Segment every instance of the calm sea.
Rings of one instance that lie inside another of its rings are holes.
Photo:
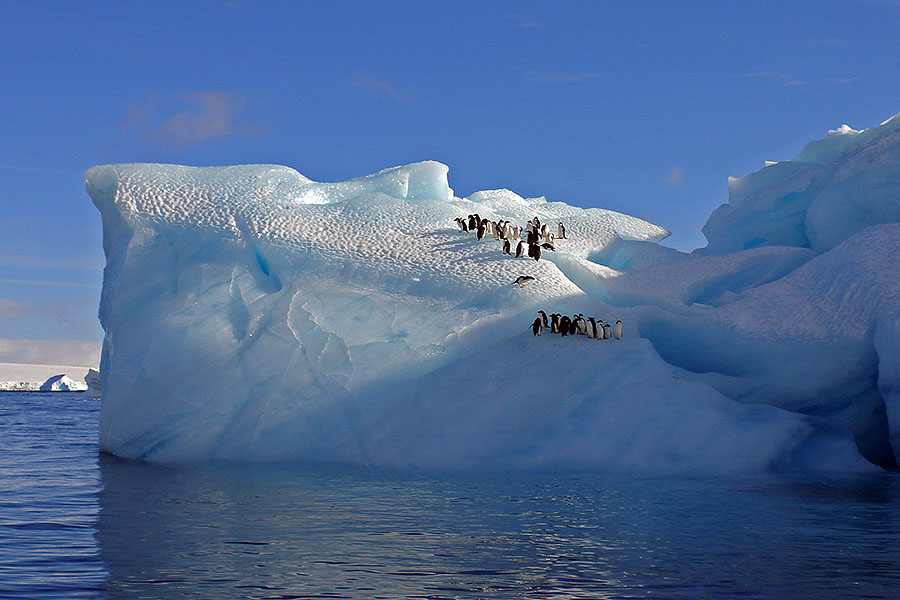
[[[866,476],[764,476],[748,478],[613,477],[594,474],[461,476],[300,465],[169,467],[133,464],[97,454],[98,401],[72,394],[4,393],[0,395],[0,598],[211,598],[524,598],[795,599],[900,598],[900,477],[886,473]]]

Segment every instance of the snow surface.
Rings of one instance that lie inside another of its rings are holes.
[[[811,248],[821,252],[830,249],[869,226],[900,221],[900,114],[875,127],[858,132],[846,125],[807,145],[798,157],[790,161],[775,163],[743,178],[729,178],[729,202],[715,210],[703,228],[709,245],[698,252],[706,254],[721,254],[762,246],[795,246]]]
[[[765,247],[717,256],[687,255],[656,245],[668,232],[634,217],[492,190],[457,199],[449,187],[447,166],[425,161],[342,183],[315,183],[289,168],[267,165],[203,168],[162,165],[105,165],[87,171],[86,186],[103,217],[106,264],[100,314],[105,336],[102,363],[101,449],[129,458],[158,461],[299,459],[424,468],[568,468],[692,472],[822,468],[856,470],[893,465],[900,438],[898,252],[900,225],[871,226],[825,253],[802,247]],[[568,235],[539,261],[502,254],[499,241],[460,232],[452,219],[473,213],[522,225],[535,215],[544,223],[565,222]],[[531,334],[530,325],[538,309],[625,322],[624,341]],[[519,274],[536,278],[524,288],[511,284]]]

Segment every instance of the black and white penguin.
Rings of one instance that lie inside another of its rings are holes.
[[[540,317],[538,317],[533,321],[532,327],[533,335],[536,336],[540,335],[541,330],[543,326],[542,322]]]
[[[541,230],[541,224],[537,216],[533,217],[533,222],[534,230],[538,234]]]
[[[467,220],[468,230],[472,231],[476,229],[477,224],[476,222],[475,215],[472,214],[468,215]]]
[[[503,253],[510,255],[511,253],[511,245],[509,240],[504,240],[503,243]]]
[[[584,335],[586,332],[586,322],[582,314],[576,316],[575,322],[577,329],[577,333]]]
[[[528,244],[535,244],[539,243],[539,238],[538,234],[531,230],[527,230],[526,240]]]
[[[588,317],[587,332],[588,337],[592,338],[596,338],[597,334],[597,325],[595,319],[592,317]]]
[[[565,236],[566,231],[565,227],[561,221],[558,225],[558,229],[557,238],[562,239],[566,239],[566,234]]]
[[[513,283],[514,285],[518,285],[520,288],[530,281],[536,280],[533,276],[523,275],[516,278]]]
[[[621,320],[617,320],[613,330],[614,339],[621,340],[622,338],[622,324]]]
[[[525,247],[525,242],[520,240],[517,245],[516,252],[516,258],[520,258],[524,255]]]
[[[551,333],[559,333],[559,320],[561,315],[557,313],[550,314],[551,319],[551,323],[550,327],[551,329]]]
[[[477,233],[477,239],[479,240],[483,240],[485,236],[486,232],[486,228],[483,222],[482,222],[478,224]]]
[[[571,324],[571,319],[567,316],[563,315],[560,320],[558,325],[560,333],[564,337],[569,335]]]
[[[555,251],[555,248],[552,243],[546,242],[545,242],[541,244],[541,247],[548,250]]]
[[[459,217],[457,217],[453,220],[456,222],[460,229],[460,231],[465,231],[466,229],[462,219]]]
[[[534,244],[530,246],[530,249],[533,248],[533,252],[532,257],[537,261],[539,261],[541,257],[541,248],[538,244]]]
[[[612,335],[612,329],[609,323],[604,323],[603,326],[603,339],[611,339]]]
[[[538,310],[538,313],[542,321],[542,325],[544,328],[548,327],[548,317],[546,313],[542,310]]]
[[[572,320],[569,327],[570,332],[569,330],[570,335],[575,335],[578,333],[578,329],[577,324],[574,319]]]

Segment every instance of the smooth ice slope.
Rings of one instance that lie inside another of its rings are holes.
[[[720,256],[685,255],[654,245],[668,234],[663,228],[622,214],[521,197],[507,190],[484,191],[461,200],[448,187],[446,166],[428,161],[341,183],[318,184],[283,166],[196,168],[165,165],[107,165],[89,170],[85,183],[103,217],[107,261],[100,315],[106,333],[102,363],[101,448],[125,457],[157,461],[302,459],[427,468],[542,467],[692,472],[782,468],[862,468],[863,458],[890,467],[900,435],[896,369],[878,367],[897,352],[896,227],[871,228],[824,255],[807,248],[763,248]],[[473,213],[522,225],[534,215],[551,224],[564,221],[569,234],[538,262],[502,255],[499,242],[460,232],[452,219]],[[625,321],[626,340],[608,341],[530,335],[536,309]],[[521,274],[536,280],[522,289],[511,284]]]
[[[877,126],[863,131],[856,131],[846,125],[831,131],[821,140],[810,142],[795,160],[772,164],[757,172],[739,179],[729,178],[729,202],[716,209],[702,229],[708,240],[708,246],[698,251],[703,254],[719,254],[763,246],[795,246],[811,248],[820,252],[833,248],[852,235],[872,225],[900,221],[900,114]]]

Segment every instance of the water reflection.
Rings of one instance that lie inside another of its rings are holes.
[[[763,598],[888,597],[896,588],[900,562],[896,517],[900,487],[892,476],[870,481],[836,481],[814,484],[782,478],[756,482],[695,479],[611,478],[594,475],[559,477],[437,477],[340,468],[290,466],[164,467],[129,463],[102,456],[100,464],[103,485],[97,538],[109,573],[108,594],[114,598],[313,598],[543,598],[550,597]]]

